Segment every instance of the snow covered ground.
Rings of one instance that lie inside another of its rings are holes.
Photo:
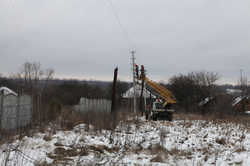
[[[162,121],[148,121],[141,118],[138,120],[131,120],[121,123],[113,132],[105,130],[100,131],[96,131],[93,126],[88,126],[84,124],[80,124],[70,131],[56,130],[49,128],[44,133],[38,132],[29,137],[25,136],[20,141],[16,140],[10,144],[4,144],[0,145],[0,164],[4,165],[7,157],[8,165],[23,165],[27,166],[42,165],[71,165],[75,166],[86,165],[151,165],[156,166],[167,165],[206,166],[215,165],[219,166],[234,165],[250,166],[250,131],[249,127],[237,124],[227,123],[219,123],[197,120],[193,121],[187,120],[176,120],[172,122]]]

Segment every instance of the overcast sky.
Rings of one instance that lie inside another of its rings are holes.
[[[250,0],[112,0],[122,25],[129,35],[130,42],[122,29],[121,29],[108,0],[0,0],[0,73],[9,74],[17,72],[25,61],[40,62],[44,68],[51,67],[56,70],[56,77],[79,78],[102,80],[111,80],[114,67],[119,66],[119,79],[124,80],[130,79],[130,53],[131,48],[136,48],[136,60],[138,64],[144,64],[151,79],[158,80],[167,80],[172,76],[177,74],[203,70],[217,72],[221,75],[223,81],[236,83],[242,68],[247,77],[250,73]]]

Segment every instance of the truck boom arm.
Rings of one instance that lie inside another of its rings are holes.
[[[174,104],[176,103],[176,99],[172,93],[167,89],[163,86],[158,83],[155,82],[151,80],[146,77],[143,78],[145,82],[149,87],[153,89],[165,100],[163,105],[164,107],[168,104]]]

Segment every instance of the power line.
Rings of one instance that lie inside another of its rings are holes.
[[[134,50],[135,48],[135,46],[131,39],[131,38],[127,30],[123,24],[122,23],[119,16],[118,12],[113,3],[112,0],[107,0],[107,2],[108,2],[114,16],[122,32],[128,43],[130,50]]]

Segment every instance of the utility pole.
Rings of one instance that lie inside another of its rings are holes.
[[[117,123],[117,117],[116,102],[116,93],[117,79],[118,71],[118,67],[116,67],[114,71],[114,76],[112,88],[112,101],[111,110],[111,114],[113,114],[113,129],[114,129]]]
[[[112,102],[111,109],[111,113],[114,113],[116,110],[116,89],[117,79],[118,71],[118,67],[116,67],[114,71],[114,75],[112,87]]]
[[[131,51],[132,61],[132,69],[133,83],[134,94],[133,97],[133,109],[134,113],[138,112],[136,110],[136,79],[135,81],[136,77],[135,65],[136,67],[135,60],[135,51],[133,51],[135,50]]]
[[[140,75],[141,81],[141,87],[140,102],[140,107],[141,115],[143,116],[145,109],[145,104],[143,100],[144,100],[145,96],[145,94],[143,97],[143,95],[145,91],[144,92],[145,86],[144,88],[145,84],[145,81],[144,83],[145,74],[144,67],[145,66],[141,65],[141,77]]]
[[[243,77],[242,73],[243,71],[244,70],[240,69],[240,82],[241,90],[243,90]]]
[[[243,95],[245,95],[246,92],[244,91],[246,91],[247,81],[245,77],[243,75],[243,69],[240,69],[240,88],[242,92],[240,93]]]

